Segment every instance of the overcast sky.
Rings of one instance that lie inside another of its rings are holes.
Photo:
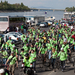
[[[20,2],[25,3],[23,4],[29,7],[35,7],[40,8],[38,7],[43,8],[47,8],[60,9],[65,9],[66,7],[70,7],[75,6],[75,0],[5,0],[12,4],[17,3],[22,3]],[[6,1],[4,0],[3,0],[1,1]]]

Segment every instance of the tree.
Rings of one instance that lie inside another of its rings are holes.
[[[21,7],[25,6],[23,5],[25,4],[21,3]]]
[[[0,6],[0,10],[3,11],[3,10],[6,11],[29,11],[31,9],[29,8],[22,3],[21,4],[15,3],[17,4],[9,4],[8,1],[4,1],[3,3],[1,0]]]

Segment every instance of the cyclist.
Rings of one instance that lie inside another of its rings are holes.
[[[29,51],[30,54],[32,49],[33,50],[36,51],[36,46],[35,48],[33,44],[32,43]]]
[[[8,45],[11,44],[11,40],[12,41],[10,36],[8,42],[7,40]]]
[[[6,47],[6,43],[4,42],[1,47],[1,49],[5,49]]]
[[[29,44],[27,44],[23,46],[24,52],[25,54],[28,53],[29,49]]]
[[[9,66],[9,70],[10,74],[14,75],[15,67],[16,62],[17,64],[16,68],[17,66],[18,68],[18,65],[17,56],[14,56],[14,53],[12,51],[11,54],[8,58],[5,65],[7,65],[8,62],[10,62]]]
[[[6,62],[8,57],[8,54],[6,50],[2,49],[2,51],[0,51],[1,55],[2,53],[3,64],[5,65]]]
[[[51,56],[52,46],[51,48],[52,44],[51,46],[49,39],[47,44],[46,42],[46,44],[47,48],[49,57],[50,60]]]
[[[26,70],[28,67],[29,69],[32,62],[32,60],[28,53],[26,53],[24,59],[23,58],[24,69],[24,73],[26,73]]]
[[[39,54],[41,54],[41,59],[42,57],[43,65],[46,61],[46,58],[47,48],[43,43],[43,45],[40,49]]]
[[[12,47],[11,52],[14,52],[14,55],[18,55],[18,50],[15,45],[14,47],[13,45],[13,49]]]
[[[33,50],[32,49],[30,56],[32,60],[33,70],[34,68],[34,73],[36,73],[36,52]]]
[[[56,59],[57,55],[57,51],[54,49],[52,49],[52,57],[51,55],[52,59],[52,62],[51,60],[52,64],[52,67],[55,73],[55,71],[56,71],[54,67],[54,66]]]
[[[61,50],[58,54],[58,56],[60,56],[61,65],[62,71],[62,73],[65,68],[65,60],[66,60],[68,55],[66,54],[68,53],[65,53],[63,48],[61,48]]]
[[[0,75],[9,75],[9,71],[7,69],[1,68],[0,71]]]

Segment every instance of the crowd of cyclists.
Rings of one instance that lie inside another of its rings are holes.
[[[2,56],[3,61],[3,65],[8,68],[9,73],[4,74],[7,75],[11,74],[14,75],[15,67],[19,68],[18,67],[19,62],[20,62],[23,64],[19,66],[21,66],[23,71],[25,72],[23,73],[26,73],[26,69],[30,67],[32,63],[33,70],[35,74],[36,72],[36,61],[37,59],[41,59],[42,61],[43,66],[46,62],[48,58],[49,62],[49,66],[50,66],[50,62],[51,62],[52,68],[55,72],[56,71],[55,66],[56,66],[55,63],[58,57],[60,61],[60,66],[63,72],[65,69],[65,61],[68,59],[69,62],[72,62],[70,61],[71,59],[71,54],[75,49],[75,40],[74,35],[75,37],[75,32],[71,30],[71,28],[66,25],[58,24],[57,23],[54,27],[52,24],[52,27],[51,25],[47,31],[45,30],[41,31],[41,29],[40,28],[36,29],[33,27],[28,29],[27,34],[23,34],[21,37],[21,39],[23,42],[22,47],[20,51],[16,48],[15,44],[12,42],[11,37],[10,37],[8,41],[3,43],[2,45],[0,42],[1,48],[0,53]],[[3,70],[2,68],[0,71],[2,72]],[[0,40],[1,42],[1,37]],[[16,67],[15,65],[16,63]]]

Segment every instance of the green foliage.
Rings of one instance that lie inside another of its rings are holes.
[[[71,12],[75,11],[75,7],[74,6],[72,7],[68,7],[64,8],[67,9],[65,10]]]
[[[0,5],[0,11],[30,11],[30,8],[29,8],[22,3],[21,4],[15,3],[17,4],[9,4],[8,1],[7,1],[2,2],[1,0]]]

